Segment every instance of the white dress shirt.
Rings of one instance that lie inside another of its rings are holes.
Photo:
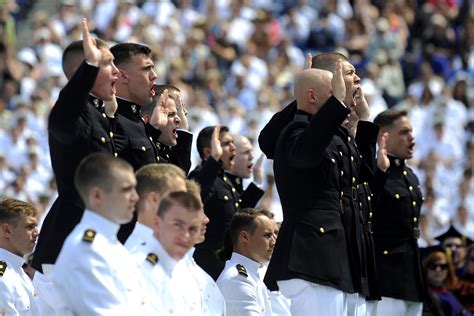
[[[132,251],[132,256],[138,264],[145,277],[148,291],[153,299],[152,302],[153,308],[158,315],[201,315],[201,302],[199,289],[190,282],[190,273],[187,267],[185,257],[180,260],[176,260],[169,255],[161,244],[153,235],[145,243],[140,245]]]
[[[22,268],[24,261],[23,257],[18,256],[4,249],[0,249],[0,271],[3,271],[3,275],[0,276],[0,315],[40,315],[40,312],[38,308],[39,299],[36,294],[32,282]]]
[[[89,210],[85,210],[81,221],[66,239],[55,265],[52,278],[53,283],[62,295],[65,303],[65,311],[80,315],[118,315],[147,314],[149,306],[149,300],[145,297],[148,293],[143,289],[144,280],[137,266],[124,246],[118,241],[116,236],[120,226],[113,222]]]
[[[130,253],[131,252],[135,249],[135,248],[141,244],[145,243],[147,239],[149,239],[153,234],[153,229],[137,221],[135,226],[131,234],[127,239],[124,245]]]
[[[266,286],[261,279],[259,275],[259,269],[263,268],[263,265],[253,260],[234,252],[230,260],[227,261],[224,269],[216,282],[226,302],[226,311],[228,316],[239,315],[272,315],[272,311]]]
[[[205,272],[194,260],[193,255],[195,248],[193,248],[185,255],[185,260],[190,276],[188,285],[191,287],[197,287],[200,294],[201,306],[202,315],[211,316],[225,315],[225,301],[217,285],[210,275]]]

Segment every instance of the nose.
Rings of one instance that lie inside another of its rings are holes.
[[[355,75],[355,81],[356,83],[360,83],[360,79],[361,80],[359,76],[356,74]]]
[[[117,76],[119,72],[119,71],[115,64],[112,62],[112,74],[115,76]]]
[[[139,200],[139,196],[136,190],[134,188],[133,192],[132,197],[133,202],[137,202]]]
[[[230,145],[230,151],[234,152],[236,148],[233,142],[231,142]]]
[[[150,76],[150,81],[153,81],[157,79],[157,75],[155,71],[153,70],[155,69],[151,69]]]
[[[175,115],[175,123],[178,124],[182,121],[181,120],[179,116],[177,115]]]
[[[270,245],[273,246],[277,243],[276,242],[277,235],[275,234],[274,233],[270,241]]]

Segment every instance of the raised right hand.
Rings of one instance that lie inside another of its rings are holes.
[[[388,157],[388,153],[386,147],[386,141],[388,140],[389,134],[386,132],[379,134],[377,141],[378,146],[376,158],[377,160],[377,165],[379,169],[385,172],[387,171],[387,170],[390,166],[390,161]]]
[[[344,100],[346,93],[346,88],[342,72],[342,62],[338,59],[336,66],[336,70],[334,74],[331,82],[332,86],[332,92],[333,96],[337,98],[340,102],[344,102]]]
[[[95,39],[91,37],[91,35],[89,31],[87,19],[83,17],[82,22],[83,45],[83,46],[85,57],[86,59],[89,63],[98,67],[102,59],[102,54],[101,49],[97,48]]]
[[[219,138],[220,132],[220,125],[218,125],[214,127],[214,129],[211,140],[211,156],[217,161],[222,157],[223,151]]]
[[[150,118],[150,123],[154,128],[158,129],[162,128],[166,126],[168,121],[168,110],[166,106],[169,97],[168,90],[169,89],[165,89],[162,94],[161,94],[159,99],[155,106],[155,107]]]

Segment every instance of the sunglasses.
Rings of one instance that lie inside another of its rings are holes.
[[[428,267],[428,269],[433,270],[437,270],[439,268],[442,270],[444,270],[448,269],[448,264],[446,263],[444,264],[430,264]]]
[[[458,248],[462,247],[462,245],[454,244],[447,244],[446,243],[445,248]]]

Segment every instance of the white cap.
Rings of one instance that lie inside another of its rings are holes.
[[[20,50],[17,55],[18,60],[31,66],[35,66],[38,62],[38,60],[35,53],[33,49],[29,48],[24,48]]]

